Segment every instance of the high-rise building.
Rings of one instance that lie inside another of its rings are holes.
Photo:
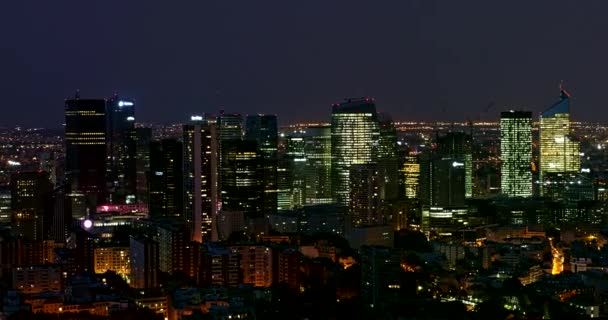
[[[531,166],[532,162],[532,113],[527,111],[509,111],[501,113],[500,127],[501,139],[501,189],[503,194],[512,197],[532,197],[533,185]]]
[[[261,181],[263,189],[262,198],[262,210],[265,216],[276,213],[277,209],[277,176],[278,154],[278,134],[277,119],[276,115],[261,115],[248,115],[246,119],[246,123],[245,140],[256,141],[257,145],[262,169],[261,177]]]
[[[190,124],[184,125],[183,130],[184,152],[184,200],[185,218],[191,225],[192,241],[202,242],[204,240],[212,240],[217,241],[217,231],[214,227],[213,222],[217,215],[219,202],[218,195],[218,138],[215,124],[210,124],[203,120],[201,116],[192,116]]]
[[[150,170],[150,145],[152,141],[152,128],[140,127],[142,128],[136,128],[136,192],[136,198],[138,203],[148,203],[148,186]]]
[[[397,132],[391,117],[385,113],[378,113],[379,125],[378,159],[377,160],[381,174],[384,180],[385,188],[384,198],[388,200],[394,200],[402,197],[403,193],[400,189],[399,160],[397,140]]]
[[[420,164],[416,155],[410,155],[405,157],[405,160],[403,164],[403,169],[402,169],[404,177],[405,197],[408,199],[419,199],[419,193],[420,175],[421,171],[420,168]]]
[[[223,110],[217,118],[217,122],[219,138],[220,142],[228,141],[233,140],[241,140],[243,136],[243,116],[238,113],[224,113]]]
[[[97,205],[105,201],[106,192],[106,157],[107,153],[106,146],[106,101],[102,99],[80,99],[78,95],[73,99],[66,100],[65,107],[65,116],[66,120],[65,129],[66,157],[65,174],[69,200],[72,204],[72,217],[80,219],[85,217],[88,209],[93,213]]]
[[[580,155],[579,144],[571,134],[570,123],[570,94],[560,85],[561,94],[559,101],[543,112],[541,113],[539,121],[540,150],[539,169],[539,179],[541,183],[541,194],[543,193],[542,186],[545,182],[545,176],[550,173],[580,172]]]
[[[222,156],[220,168],[221,194],[222,210],[233,211],[244,211],[247,218],[259,217],[263,216],[261,199],[263,191],[260,174],[261,174],[260,155],[255,141],[241,140],[233,140],[228,144],[222,145]]]
[[[304,137],[305,146],[304,147],[304,153],[306,158],[305,177],[305,204],[327,204],[333,202],[331,185],[332,181],[331,170],[332,157],[331,136],[331,126],[327,125],[320,125],[307,127]]]
[[[157,243],[147,238],[137,237],[131,236],[129,249],[130,257],[130,286],[134,288],[141,289],[154,288],[158,287],[159,253],[159,248]]]
[[[366,164],[358,165],[351,165],[350,172],[350,193],[349,197],[350,201],[349,209],[349,213],[351,220],[353,226],[358,227],[381,225],[385,223],[382,210],[382,200],[384,195],[385,185],[385,181],[380,167],[375,164]]]
[[[115,94],[113,97],[107,100],[107,112],[106,116],[107,122],[107,157],[108,161],[107,168],[107,178],[109,186],[109,203],[134,203],[136,199],[136,156],[137,138],[135,128],[135,104],[132,100],[126,99],[122,99]]]
[[[167,216],[178,217],[183,217],[183,153],[182,144],[180,141],[172,139],[164,139],[164,140],[152,142],[150,147],[149,204],[149,208],[150,216],[155,217]]]
[[[449,132],[437,138],[437,154],[441,157],[448,157],[453,159],[453,160],[464,164],[464,183],[465,197],[468,198],[472,197],[473,193],[473,184],[472,180],[473,176],[472,147],[472,136],[463,132]]]
[[[332,176],[332,194],[338,204],[345,206],[349,206],[350,184],[349,172],[351,166],[355,164],[368,164],[376,161],[377,157],[379,134],[378,122],[375,103],[373,99],[367,98],[359,99],[348,99],[342,103],[333,105],[332,110],[331,135],[332,160],[331,164]]]
[[[32,241],[38,241],[43,240],[50,227],[48,216],[52,216],[52,195],[53,187],[48,173],[41,171],[23,172],[11,175],[11,206],[13,213],[13,224],[18,232],[27,240]]]
[[[422,154],[420,158],[420,195],[421,205],[435,207],[460,207],[465,205],[466,192],[465,183],[466,171],[466,167],[461,157],[441,156],[437,154]]]
[[[63,243],[67,239],[71,225],[71,212],[68,199],[66,197],[65,185],[60,185],[53,190],[52,195],[50,211],[44,216],[49,219],[45,223],[48,228],[45,232],[45,239],[53,240],[59,243]]]
[[[0,223],[7,223],[7,224],[11,222],[11,190],[9,186],[0,186]]]
[[[278,198],[278,210],[291,210],[303,206],[305,199],[305,175],[306,165],[305,142],[304,137],[305,133],[301,130],[288,133],[284,138],[284,151],[280,153],[279,159],[278,174],[279,181],[278,182],[279,189]]]

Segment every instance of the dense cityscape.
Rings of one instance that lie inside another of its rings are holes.
[[[381,103],[370,97],[350,98],[327,107],[330,118],[318,123],[281,124],[275,115],[220,111],[196,114],[178,124],[166,125],[137,122],[138,102],[115,94],[108,98],[82,98],[80,92],[65,100],[63,128],[0,127],[0,269],[1,319],[224,319],[581,319],[606,317],[608,299],[608,195],[607,126],[570,120],[571,96],[562,84],[541,114],[523,110],[504,110],[492,104],[483,110],[485,122],[474,116],[461,122],[430,122],[400,121],[376,109]]]

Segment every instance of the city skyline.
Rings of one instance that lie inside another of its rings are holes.
[[[97,319],[195,320],[200,319],[394,319],[461,320],[608,319],[608,112],[602,111],[604,67],[608,46],[601,42],[608,3],[560,1],[511,2],[424,0],[373,2],[360,0],[307,2],[220,0],[182,2],[109,0],[97,3],[72,0],[52,3],[23,0],[0,6],[0,30],[9,31],[0,44],[0,89],[5,107],[0,124],[0,320]]]
[[[603,59],[608,48],[595,41],[606,22],[601,15],[608,3],[581,4],[560,0],[550,2],[522,3],[506,4],[475,1],[465,4],[442,1],[375,4],[359,1],[345,3],[307,2],[294,9],[282,3],[210,2],[177,5],[171,4],[108,1],[102,5],[74,2],[60,6],[15,1],[2,10],[0,26],[7,31],[0,46],[0,62],[5,76],[0,83],[0,91],[9,110],[27,108],[31,113],[7,112],[0,125],[15,125],[57,127],[62,123],[61,101],[80,88],[83,97],[102,97],[115,92],[135,99],[140,107],[138,122],[176,122],[198,112],[224,109],[231,112],[276,114],[284,122],[325,120],[329,117],[331,104],[346,97],[373,96],[378,100],[378,111],[388,112],[396,119],[428,120],[432,119],[453,120],[466,118],[497,119],[483,110],[494,102],[494,109],[525,109],[539,114],[551,99],[557,82],[565,79],[577,106],[573,119],[607,121],[608,114],[592,112],[603,102]],[[336,23],[341,19],[363,15],[369,23]],[[512,23],[514,15],[518,17],[516,26]],[[109,18],[122,23],[107,23]]]

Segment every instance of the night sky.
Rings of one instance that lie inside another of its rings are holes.
[[[379,110],[388,112],[400,120],[431,120],[497,119],[498,111],[515,108],[532,110],[536,114],[559,98],[558,83],[562,78],[573,96],[572,113],[575,120],[608,120],[606,108],[608,71],[608,1],[538,0],[507,1],[405,0],[181,0],[177,1],[157,0],[2,0],[0,4],[0,125],[16,125],[58,127],[63,121],[63,101],[79,88],[82,97],[108,97],[114,92],[137,99],[137,121],[172,122],[184,121],[191,113],[214,112],[220,109],[245,113],[276,113],[282,123],[304,120],[329,120],[331,104],[349,96],[374,96]],[[483,109],[492,101],[496,105],[486,113]]]

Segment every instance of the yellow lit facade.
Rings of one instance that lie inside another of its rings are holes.
[[[416,156],[408,156],[405,160],[402,171],[404,175],[405,194],[406,198],[411,199],[417,199],[419,195],[420,164],[418,161]]]
[[[94,265],[95,273],[102,274],[108,271],[113,271],[120,275],[127,280],[130,273],[130,266],[129,247],[102,247],[100,248],[96,248],[94,252]]]
[[[334,105],[332,115],[331,139],[332,157],[332,183],[333,195],[338,204],[349,206],[350,184],[349,172],[352,165],[361,164],[368,164],[376,161],[377,146],[379,135],[379,130],[375,104],[372,99],[365,98],[360,100],[349,99],[343,103]]]
[[[539,163],[540,177],[541,184],[544,183],[544,179],[547,173],[580,172],[580,154],[579,143],[571,137],[569,110],[569,94],[562,89],[561,100],[541,114],[539,123],[540,129],[540,159]]]

